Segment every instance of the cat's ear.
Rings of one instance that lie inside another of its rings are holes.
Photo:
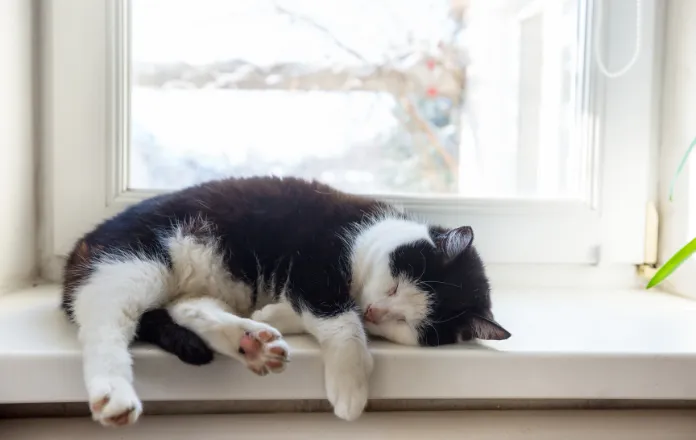
[[[511,333],[504,329],[502,326],[492,319],[477,315],[473,315],[471,322],[471,328],[472,336],[478,339],[487,340],[503,340],[508,339],[511,335]]]
[[[438,247],[445,257],[445,260],[448,262],[453,260],[466,251],[472,243],[474,238],[473,229],[468,226],[464,226],[449,230],[440,236],[437,242]]]

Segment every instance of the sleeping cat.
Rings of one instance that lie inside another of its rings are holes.
[[[433,346],[473,339],[506,339],[511,335],[493,320],[488,282],[482,262],[472,244],[473,232],[468,226],[449,229],[417,222],[383,202],[340,192],[324,184],[291,178],[258,177],[215,181],[148,199],[107,220],[80,239],[69,256],[65,269],[63,309],[79,325],[79,339],[83,348],[84,376],[93,417],[107,427],[135,423],[143,408],[134,390],[129,345],[134,339],[152,343],[192,364],[209,363],[215,352],[237,359],[258,375],[282,372],[291,354],[282,334],[309,333],[319,342],[325,367],[325,387],[336,416],[351,421],[360,416],[366,404],[372,361],[365,332],[400,344]]]

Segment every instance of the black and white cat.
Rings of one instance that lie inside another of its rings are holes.
[[[143,408],[134,390],[129,345],[135,339],[155,344],[191,364],[203,364],[212,361],[213,351],[239,360],[256,374],[278,373],[284,370],[290,351],[281,334],[308,333],[318,340],[323,354],[326,392],[337,416],[350,421],[360,416],[367,402],[369,378],[373,362],[367,346],[366,332],[401,344],[432,346],[473,339],[505,339],[511,335],[493,320],[488,282],[482,262],[472,244],[472,228],[447,229],[418,222],[377,200],[342,193],[324,184],[296,179],[261,177],[215,181],[145,200],[106,221],[79,240],[68,259],[65,270],[63,308],[78,325],[84,360],[84,376],[93,417],[104,425],[114,426],[135,423]]]

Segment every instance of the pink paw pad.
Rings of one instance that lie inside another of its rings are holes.
[[[281,372],[285,367],[288,360],[288,351],[286,343],[277,335],[267,330],[261,330],[257,332],[246,332],[240,340],[240,353],[244,355],[246,359],[248,368],[258,375],[264,376],[270,372],[277,373]]]

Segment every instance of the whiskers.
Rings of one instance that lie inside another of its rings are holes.
[[[457,285],[458,284],[448,283],[446,282],[433,280],[427,281],[420,280],[419,283],[426,284],[432,284],[430,283],[436,284],[440,284],[449,286],[457,288],[461,290],[462,289],[462,285],[461,284]]]
[[[444,320],[440,321],[430,319],[426,319],[420,322],[419,329],[423,329],[428,328],[432,329],[436,337],[437,343],[436,345],[439,346],[441,343],[441,339],[438,331],[435,325],[438,324],[444,324],[448,322],[456,319],[468,313],[468,309],[461,312]]]
[[[436,324],[443,324],[458,318],[468,313],[468,310],[464,310],[458,314],[446,319],[442,321],[435,321],[429,320],[429,323]]]
[[[421,273],[421,274],[415,279],[420,280],[425,273],[427,266],[426,261],[427,263],[427,260],[423,252],[423,250],[421,247],[420,252],[423,263],[423,269]]]
[[[420,327],[430,327],[434,332],[436,336],[437,342],[437,346],[441,345],[440,344],[440,341],[439,334],[435,326],[434,326],[432,321],[428,320],[424,320],[420,322]]]

